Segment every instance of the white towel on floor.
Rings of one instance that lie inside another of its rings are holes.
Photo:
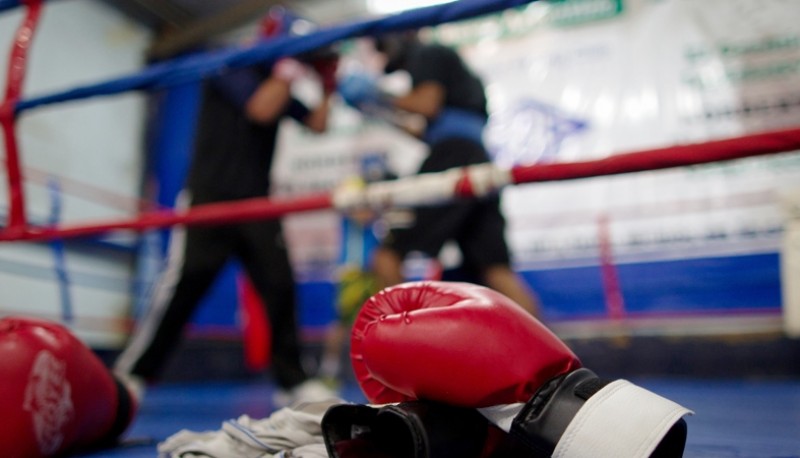
[[[340,398],[316,402],[303,402],[281,409],[264,419],[256,420],[244,414],[237,419],[224,422],[221,429],[217,431],[194,432],[184,429],[166,439],[158,445],[159,456],[163,458],[228,458],[233,456],[243,458],[326,458],[327,456],[321,429],[322,416],[332,405],[344,403]]]

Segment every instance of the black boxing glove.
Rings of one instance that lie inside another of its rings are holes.
[[[337,458],[463,458],[480,457],[484,449],[490,424],[476,409],[457,407],[430,401],[409,401],[396,404],[373,406],[353,404],[341,404],[329,408],[322,420],[322,429],[326,448],[330,457]]]

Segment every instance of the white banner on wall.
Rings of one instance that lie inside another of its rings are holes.
[[[623,152],[730,137],[800,124],[800,27],[788,18],[800,12],[800,4],[775,1],[752,2],[666,0],[622,2],[613,15],[564,27],[548,22],[548,5],[538,3],[512,14],[540,17],[540,23],[525,34],[513,25],[531,23],[506,17],[496,40],[480,40],[461,48],[488,84],[494,116],[488,139],[499,163],[511,164],[592,159]],[[506,192],[506,210],[512,223],[511,235],[518,261],[531,267],[542,261],[596,259],[596,218],[608,216],[618,261],[730,254],[777,249],[782,219],[775,192],[800,179],[800,156],[786,155],[727,163],[582,181],[519,186]],[[502,133],[521,118],[529,118],[527,148],[506,140],[513,137]],[[447,27],[474,27],[478,24],[461,24]]]

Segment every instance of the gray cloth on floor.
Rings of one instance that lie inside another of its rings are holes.
[[[301,402],[279,410],[264,419],[257,420],[244,415],[234,420],[225,421],[220,430],[199,432],[182,430],[158,444],[159,458],[229,458],[234,456],[238,458],[327,458],[321,427],[322,418],[327,409],[333,405],[345,403],[342,399],[331,399],[326,401],[312,402]]]

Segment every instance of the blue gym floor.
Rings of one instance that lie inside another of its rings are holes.
[[[682,404],[696,412],[694,416],[688,417],[689,432],[685,457],[787,458],[800,456],[800,380],[723,380],[646,378],[631,381]],[[125,436],[123,445],[115,449],[81,455],[86,458],[112,457],[117,458],[153,458],[157,456],[156,444],[182,429],[198,431],[219,429],[224,420],[246,414],[256,418],[268,417],[273,408],[271,404],[272,386],[268,381],[248,382],[162,384],[149,389],[137,418]],[[345,399],[356,402],[364,402],[363,396],[356,385],[346,385],[341,393]]]

